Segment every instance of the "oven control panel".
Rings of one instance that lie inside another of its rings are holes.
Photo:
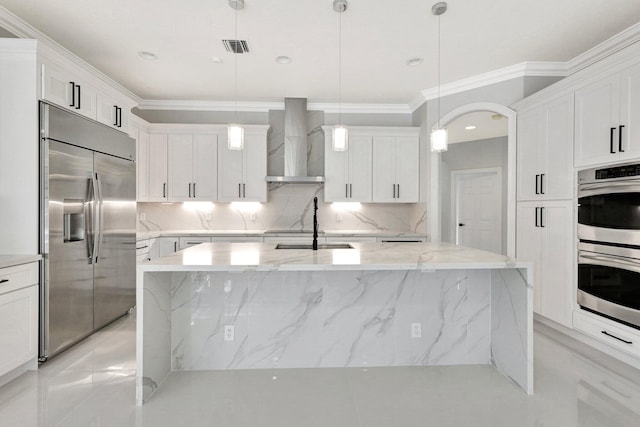
[[[618,178],[640,176],[640,164],[632,164],[634,165],[629,165],[613,167],[595,170],[595,179],[600,180]]]

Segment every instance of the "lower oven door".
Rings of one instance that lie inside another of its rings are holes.
[[[632,249],[580,243],[578,254],[578,289],[577,302],[582,307],[640,329],[640,258],[634,258],[640,251]]]

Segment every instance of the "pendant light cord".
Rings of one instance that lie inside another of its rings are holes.
[[[342,58],[342,14],[343,12],[339,12],[339,45],[338,49],[339,53],[339,83],[338,81],[339,87],[339,117],[338,124],[342,126],[341,115],[341,80],[342,68],[341,66]]]
[[[438,95],[437,126],[440,130],[440,117],[441,83],[441,32],[440,23],[441,15],[438,15],[438,73]]]
[[[237,65],[237,61],[238,53],[234,51],[234,87],[235,109],[235,116],[234,120],[237,125],[238,123],[238,97],[237,93],[238,91],[237,87],[238,87],[237,81],[238,81]],[[237,33],[238,21],[238,10],[236,7],[235,12],[235,25],[234,38],[236,45],[238,41]],[[237,44],[236,49],[237,51]]]

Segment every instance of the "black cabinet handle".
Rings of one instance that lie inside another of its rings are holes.
[[[397,185],[393,184],[393,197],[395,200],[396,196],[396,186]]]
[[[624,125],[620,125],[619,127],[618,134],[618,146],[619,152],[624,152],[622,138],[622,131],[625,126]]]
[[[167,197],[166,196],[166,183],[163,183],[163,198]]]
[[[616,153],[614,150],[614,133],[616,129],[615,127],[614,127],[610,129],[610,152],[611,154],[615,154]]]
[[[467,224],[461,223],[459,223],[458,226],[462,227],[466,225]]]
[[[348,184],[345,184],[345,199],[348,199]]]
[[[193,198],[197,197],[196,196],[196,183],[191,184],[193,185]]]
[[[188,197],[191,198],[191,183],[189,183],[188,186],[188,190],[189,194]]]
[[[601,333],[610,337],[618,340],[627,344],[634,344],[632,343],[634,342],[623,339],[611,334],[606,331],[602,330]]]
[[[540,194],[544,195],[545,194],[544,189],[544,181],[543,181],[545,174],[540,174]]]
[[[537,173],[535,176],[535,193],[536,195],[540,194],[539,191],[539,176]]]
[[[146,246],[136,247],[136,250],[139,250],[144,249],[149,247],[148,245],[144,245]]]
[[[115,115],[115,120],[113,126],[118,126],[118,106],[116,105],[114,105]]]
[[[2,279],[1,281],[0,279],[0,284],[6,283],[9,282],[9,279]]]
[[[397,197],[399,200],[400,196],[400,184],[397,184]]]
[[[71,81],[69,83],[71,87],[71,102],[69,106],[70,107],[75,107],[75,82]]]
[[[540,226],[541,228],[545,228],[544,219],[544,207],[540,207]]]
[[[78,109],[81,109],[81,87],[80,85],[76,85],[77,93],[77,106],[74,108]]]
[[[538,216],[538,212],[539,208],[537,206],[535,209],[535,227],[539,227]]]
[[[245,183],[241,184],[243,185],[243,198],[246,198],[246,185]]]
[[[353,197],[352,190],[352,184],[349,184],[349,198],[352,198]]]
[[[174,252],[177,252],[177,241],[174,241]]]

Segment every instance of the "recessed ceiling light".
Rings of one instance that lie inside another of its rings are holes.
[[[149,61],[153,61],[159,58],[158,57],[156,54],[146,51],[141,51],[139,52],[138,53],[139,57],[145,60]]]
[[[211,58],[212,62],[218,64],[223,63],[222,58],[214,56],[214,57]]]
[[[476,129],[476,126],[474,125],[470,125],[468,126],[467,127],[466,125],[465,130],[472,130]]]
[[[286,56],[279,56],[275,59],[277,63],[284,64],[288,64],[292,62],[292,60],[290,57]]]
[[[413,67],[417,66],[423,62],[423,58],[417,57],[413,58],[411,58],[406,61],[406,65],[412,67]]]

